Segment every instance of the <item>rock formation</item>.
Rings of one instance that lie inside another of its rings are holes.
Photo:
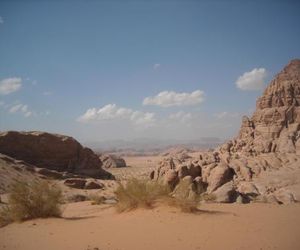
[[[0,133],[0,152],[16,159],[25,161],[38,167],[59,171],[63,171],[90,176],[97,178],[109,179],[114,177],[110,173],[102,169],[102,164],[98,157],[91,149],[83,147],[81,144],[71,137],[43,132],[21,132],[9,131]]]
[[[151,175],[152,179],[165,181],[173,188],[184,176],[192,176],[194,184],[201,185],[203,192],[214,195],[217,201],[224,202],[260,200],[282,203],[293,202],[300,199],[300,60],[292,60],[271,82],[256,103],[256,109],[251,118],[243,117],[241,128],[237,137],[213,150],[215,151],[201,153],[198,158],[184,160],[174,157],[163,160],[160,165]]]
[[[125,167],[127,166],[125,160],[122,158],[115,155],[110,155],[104,154],[99,157],[102,162],[104,168],[120,168]]]

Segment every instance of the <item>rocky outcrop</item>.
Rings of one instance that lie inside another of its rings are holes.
[[[127,167],[126,163],[124,159],[115,155],[108,155],[104,154],[99,157],[103,164],[103,167],[108,169],[109,168],[118,168]]]
[[[231,202],[238,201],[247,202],[260,199],[271,202],[284,203],[290,203],[300,200],[300,106],[300,60],[292,60],[271,82],[256,103],[256,109],[251,118],[243,116],[241,128],[237,137],[220,146],[213,151],[200,153],[199,158],[185,159],[174,156],[164,159],[155,171],[151,173],[151,178],[155,180],[164,179],[174,189],[183,177],[191,176],[193,182],[201,180],[202,192],[215,197],[217,202]],[[293,180],[278,181],[275,185],[271,185],[264,173],[275,173],[273,177],[283,178],[284,172],[278,170],[284,169],[295,172]],[[264,175],[264,181],[261,180]]]
[[[110,173],[102,169],[102,164],[98,157],[91,149],[83,147],[81,144],[71,137],[61,135],[42,132],[23,132],[9,131],[0,133],[0,152],[7,155],[34,165],[38,167],[59,171],[63,171],[90,176],[97,178],[104,178],[109,179],[113,177]]]

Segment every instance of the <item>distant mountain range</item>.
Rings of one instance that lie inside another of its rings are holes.
[[[187,148],[193,150],[200,150],[214,148],[225,141],[221,139],[214,137],[203,137],[198,139],[192,140],[163,140],[147,138],[140,138],[129,140],[113,140],[97,141],[91,142],[93,141],[82,143],[97,152],[119,152],[121,153],[127,151],[127,152],[146,153],[159,153],[171,147],[182,147]]]

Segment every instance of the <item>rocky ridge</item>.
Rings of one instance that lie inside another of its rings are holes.
[[[108,172],[102,169],[102,163],[97,156],[91,149],[83,147],[81,144],[71,137],[68,136],[35,131],[31,132],[23,132],[9,131],[0,133],[0,153],[10,156],[18,160],[22,160],[27,163],[35,166],[41,168],[41,174],[48,175],[57,175],[61,176],[61,172],[83,175],[104,179],[110,179],[114,177]]]
[[[241,128],[237,137],[220,146],[211,152],[201,153],[198,158],[184,159],[175,156],[164,159],[150,177],[155,180],[163,180],[176,190],[176,186],[181,180],[189,181],[191,186],[191,192],[198,192],[209,195],[219,202],[247,202],[254,200],[282,203],[288,203],[300,200],[300,60],[296,59],[291,61],[271,82],[256,103],[256,109],[251,118],[243,116]]]

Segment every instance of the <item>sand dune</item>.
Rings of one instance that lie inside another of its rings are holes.
[[[175,208],[163,207],[158,207],[153,210],[138,210],[120,214],[116,213],[114,208],[107,206],[93,206],[88,202],[81,202],[68,204],[65,210],[63,219],[40,219],[26,222],[19,224],[15,223],[0,229],[0,249],[15,249],[30,250],[34,249],[53,250],[64,250],[68,249],[77,250],[97,249],[106,250],[151,250],[160,249],[164,250],[205,249],[300,249],[299,233],[300,229],[300,204],[291,205],[251,204],[247,205],[229,204],[206,204],[201,206],[201,211],[197,214],[187,214],[179,212]]]

